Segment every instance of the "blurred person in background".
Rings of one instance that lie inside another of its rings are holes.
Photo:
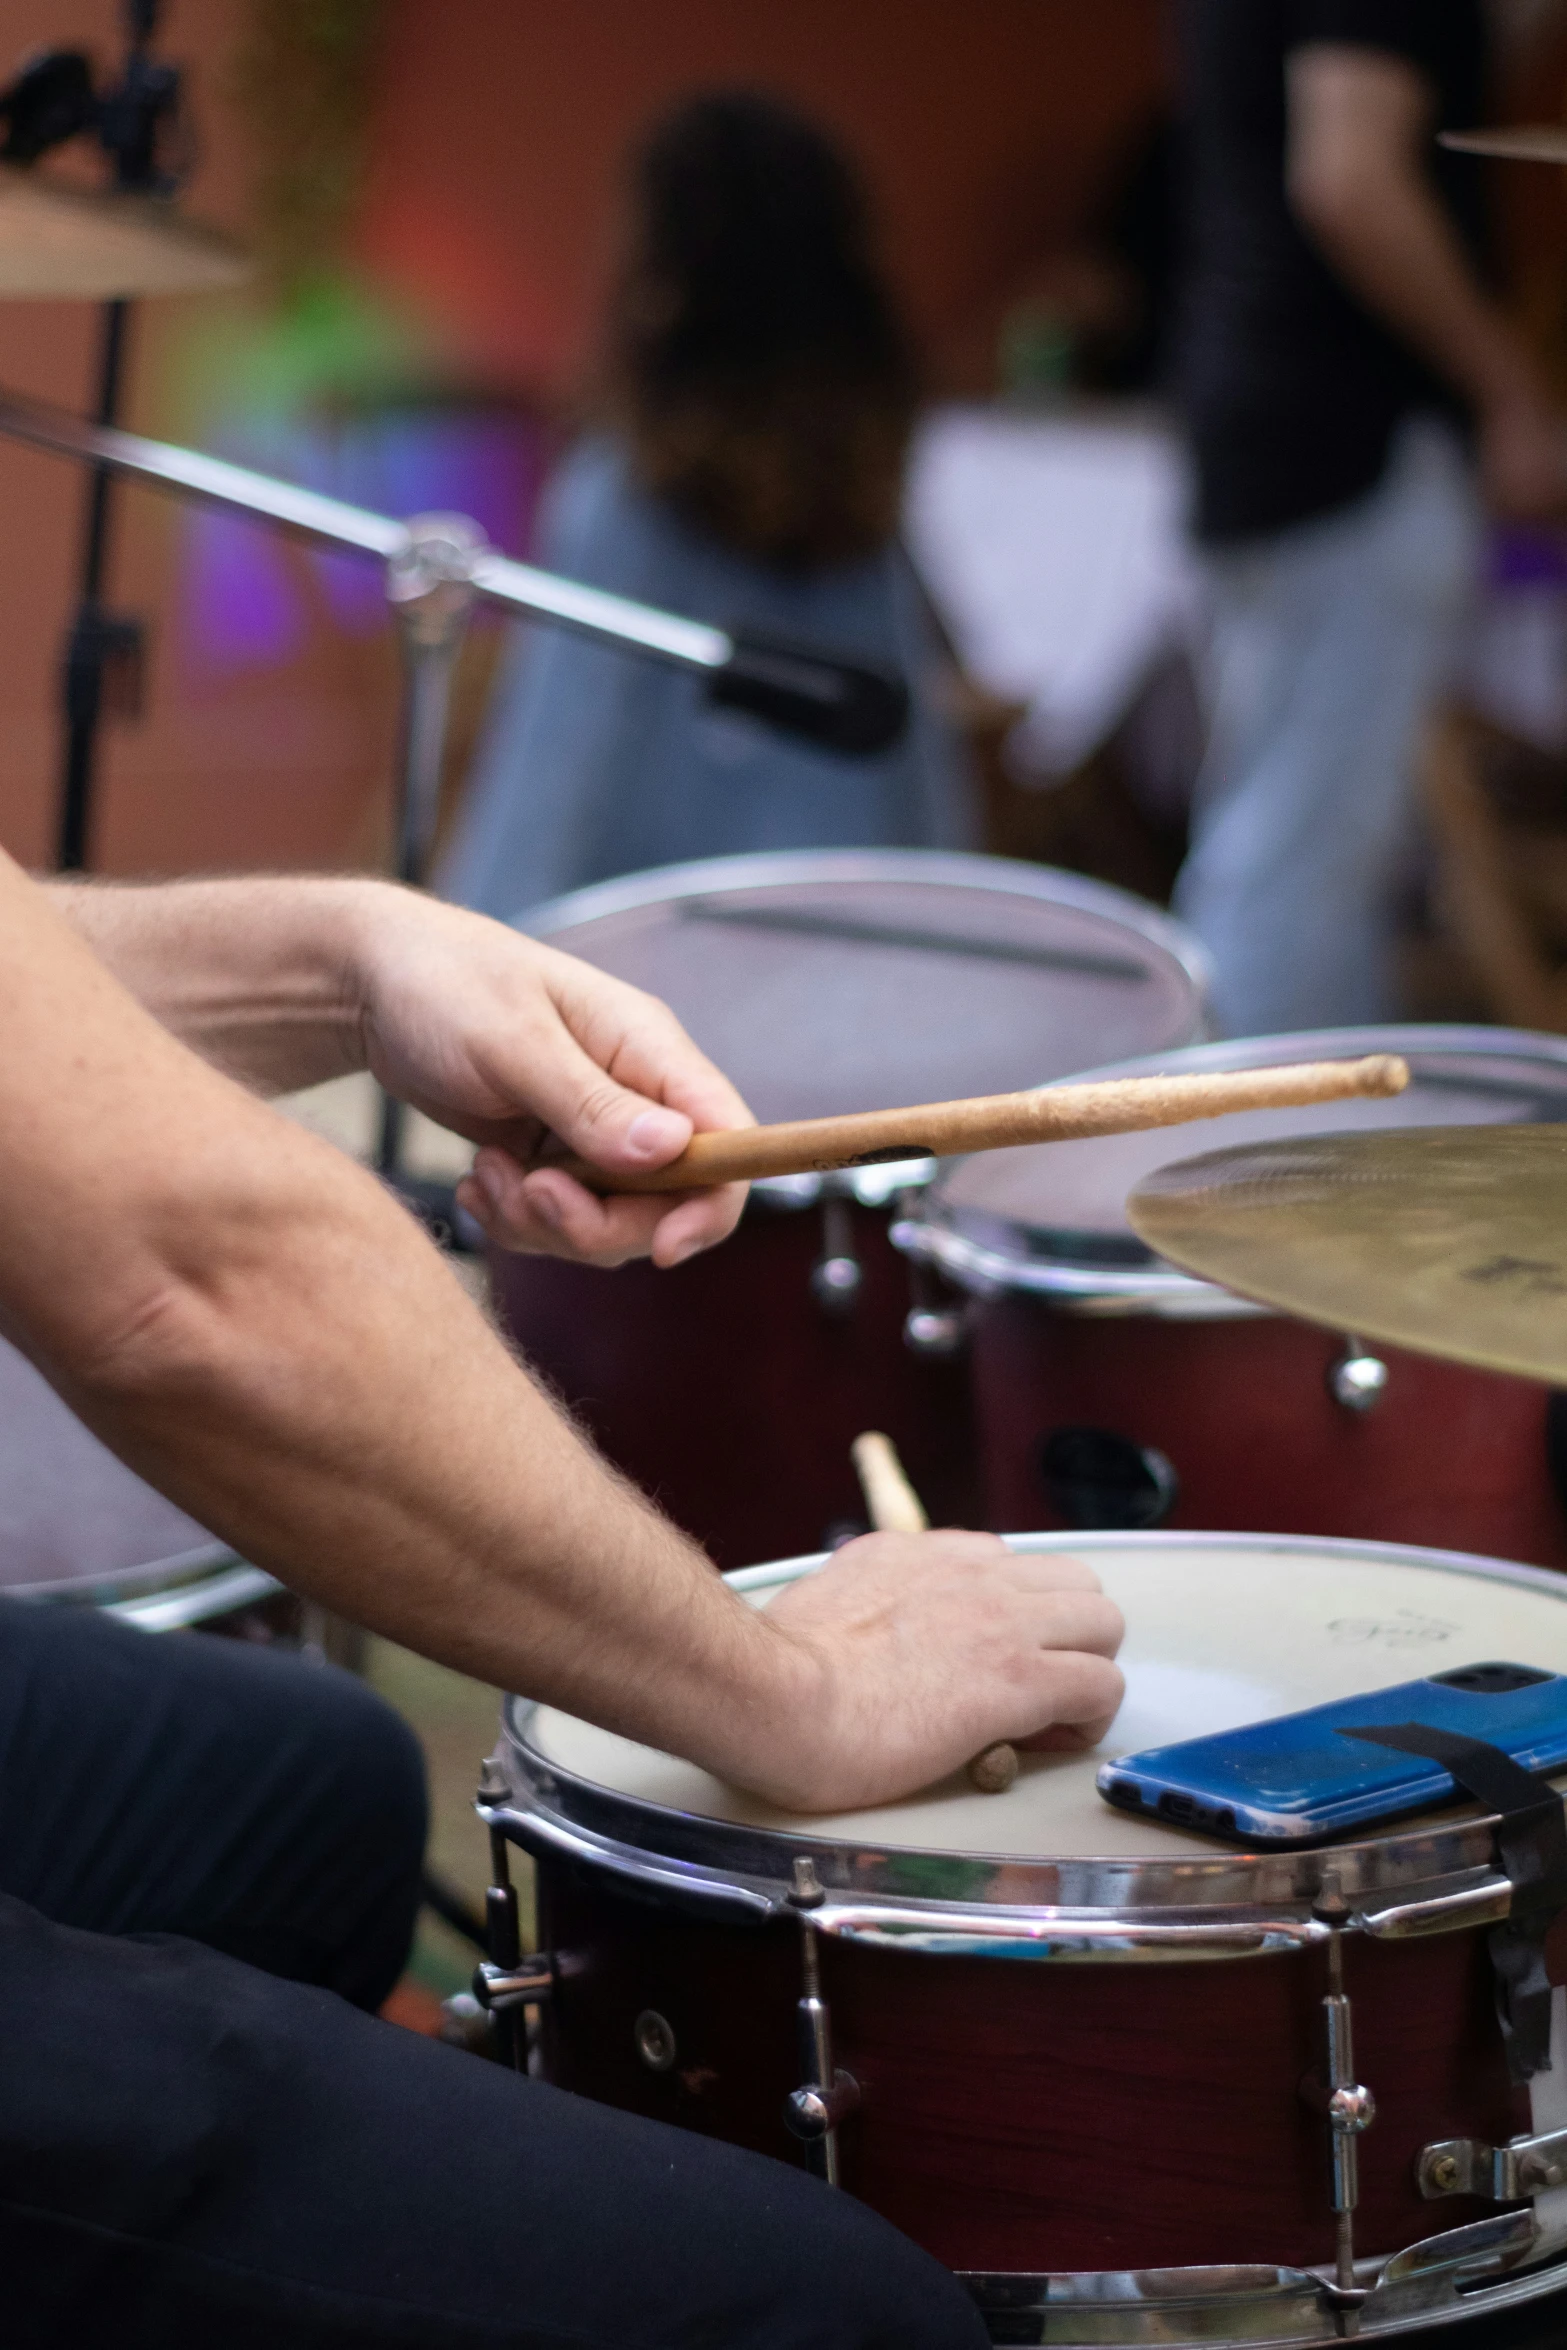
[[[956,740],[924,690],[939,653],[920,590],[897,538],[906,450],[916,405],[915,364],[894,302],[871,257],[866,202],[850,164],[814,125],[760,94],[707,94],[683,105],[654,130],[634,167],[630,246],[608,323],[606,379],[597,427],[569,455],[547,496],[538,560],[568,576],[725,627],[746,624],[899,673],[915,704],[904,739],[883,755],[856,759],[787,739],[747,716],[708,707],[700,679],[547,631],[519,628],[506,658],[439,887],[448,897],[503,917],[590,881],[690,858],[806,847],[969,845],[970,817]]]
[[[1174,903],[1214,955],[1216,1018],[1233,1035],[1387,1019],[1395,1010],[1391,900],[1410,834],[1413,761],[1477,563],[1481,496],[1500,515],[1547,518],[1567,504],[1567,443],[1543,382],[1486,288],[1479,163],[1435,146],[1434,132],[1483,120],[1486,64],[1481,0],[1182,0],[1180,20],[1189,151],[1189,236],[1176,372],[1196,457],[1197,531],[1208,557],[1213,603],[1211,736]]]

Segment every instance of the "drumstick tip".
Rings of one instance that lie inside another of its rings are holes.
[[[1370,1097],[1386,1097],[1399,1094],[1408,1087],[1410,1080],[1409,1064],[1402,1056],[1391,1054],[1377,1054],[1364,1057],[1359,1065],[1361,1080],[1359,1091]]]

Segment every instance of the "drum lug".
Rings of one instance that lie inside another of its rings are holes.
[[[968,1335],[968,1301],[943,1293],[941,1285],[924,1262],[910,1260],[910,1304],[903,1325],[904,1344],[916,1355],[938,1358],[949,1358],[962,1349]]]
[[[833,2064],[829,2010],[821,1992],[819,1940],[812,1913],[825,1897],[813,1862],[807,1856],[795,1859],[788,1900],[800,1919],[802,1943],[803,1992],[796,2009],[800,2059],[805,2082],[785,2100],[784,2124],[802,2143],[808,2169],[830,2186],[839,2185],[838,2127],[862,2103],[858,2082]]]
[[[856,1249],[851,1202],[842,1197],[830,1194],[822,1201],[822,1253],[810,1273],[810,1290],[820,1310],[830,1318],[841,1319],[853,1312],[863,1286],[864,1270]]]
[[[1358,1338],[1347,1335],[1342,1352],[1328,1368],[1326,1380],[1330,1396],[1341,1408],[1358,1415],[1366,1414],[1380,1402],[1387,1389],[1390,1374],[1387,1363],[1368,1350]]]
[[[1498,2147],[1471,2138],[1428,2143],[1417,2157],[1416,2180],[1422,2197],[1432,2200],[1448,2196],[1468,2196],[1501,2203],[1523,2201],[1545,2191],[1567,2185],[1567,2129],[1539,2135],[1521,2135]]]
[[[489,2013],[496,2015],[538,2004],[552,1996],[555,1983],[554,1955],[548,1951],[524,1955],[513,1967],[499,1967],[490,1962],[481,1962],[473,1976],[473,1995]]]
[[[555,1972],[553,1953],[521,1954],[517,1896],[510,1880],[507,1841],[501,1828],[490,1825],[491,1881],[485,1896],[489,1958],[474,1971],[472,1993],[493,2020],[497,2058],[517,2070],[527,2070],[527,2009],[545,2002],[554,1992]],[[480,1786],[480,1802],[492,1797],[500,1773],[494,1756],[486,1762]]]
[[[1335,1875],[1327,1874],[1313,1908],[1315,1918],[1330,1929],[1326,1946],[1328,1989],[1323,2001],[1325,2060],[1322,2078],[1310,2077],[1300,2085],[1304,2101],[1323,2114],[1329,2124],[1332,2162],[1331,2204],[1336,2216],[1335,2277],[1323,2287],[1341,2334],[1359,2332],[1359,2310],[1369,2291],[1356,2283],[1353,2216],[1359,2200],[1358,2137],[1376,2119],[1374,2094],[1355,2079],[1351,2003],[1343,1985],[1343,1934],[1351,1913]]]

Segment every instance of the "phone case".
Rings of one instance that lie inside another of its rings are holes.
[[[1096,1779],[1100,1794],[1113,1805],[1224,1839],[1262,1846],[1315,1843],[1453,1799],[1458,1791],[1449,1773],[1433,1762],[1338,1735],[1341,1730],[1412,1722],[1473,1737],[1499,1747],[1527,1769],[1545,1771],[1567,1767],[1567,1678],[1514,1664],[1486,1663],[1408,1682],[1249,1725],[1128,1755],[1102,1765]]]

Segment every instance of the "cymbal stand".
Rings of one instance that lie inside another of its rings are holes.
[[[78,604],[66,645],[62,682],[65,740],[60,792],[57,862],[63,872],[87,866],[98,728],[104,709],[106,683],[119,707],[128,714],[139,706],[145,634],[138,619],[108,613],[102,601],[107,552],[112,469],[100,460],[90,475]],[[127,0],[128,54],[122,82],[96,98],[84,78],[79,121],[69,111],[60,117],[59,132],[92,128],[114,163],[114,185],[123,191],[172,194],[177,176],[163,166],[164,129],[178,118],[181,79],[177,68],[154,62],[149,55],[159,0]],[[118,418],[130,305],[122,298],[103,304],[96,423],[112,429]]]
[[[467,516],[444,513],[415,516],[406,525],[406,542],[390,555],[386,569],[386,594],[404,649],[405,677],[395,808],[395,872],[404,884],[419,885],[425,879],[437,821],[452,677],[477,590],[472,579],[473,558],[488,544],[483,530]],[[398,1180],[404,1106],[383,1090],[376,1164],[384,1178]]]

